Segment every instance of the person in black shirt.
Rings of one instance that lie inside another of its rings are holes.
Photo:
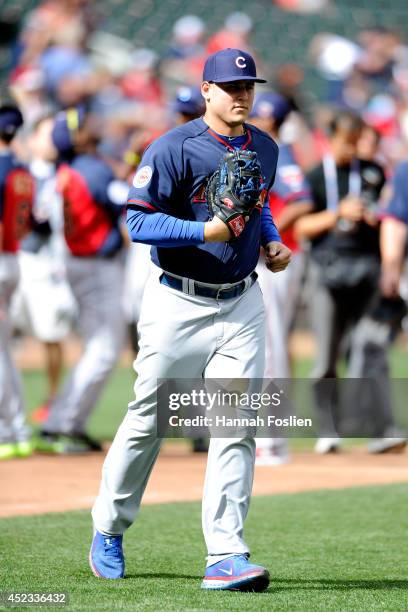
[[[372,161],[362,160],[356,157],[357,144],[364,124],[358,116],[348,112],[338,112],[330,126],[329,145],[321,163],[307,175],[314,204],[314,212],[301,218],[296,225],[297,237],[310,240],[310,292],[312,303],[312,323],[317,343],[317,355],[313,372],[315,400],[319,418],[320,436],[315,448],[319,454],[337,450],[340,444],[339,432],[360,436],[364,434],[363,404],[371,393],[370,418],[364,423],[373,422],[373,409],[375,414],[374,424],[367,435],[373,435],[377,438],[370,443],[369,450],[373,452],[384,452],[405,446],[405,439],[396,436],[389,395],[389,374],[386,348],[388,344],[373,328],[372,312],[379,300],[380,251],[379,246],[379,221],[377,213],[377,202],[385,182],[383,167]],[[344,409],[348,412],[347,417],[340,408],[340,394],[336,379],[336,366],[346,339],[347,343],[348,378],[352,379],[343,388]]]

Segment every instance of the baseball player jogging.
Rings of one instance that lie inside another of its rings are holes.
[[[264,310],[261,292],[254,273],[261,243],[265,248],[268,267],[275,272],[285,269],[290,259],[290,250],[281,243],[268,206],[263,206],[263,201],[274,180],[278,151],[277,145],[268,135],[245,123],[252,106],[255,82],[265,82],[257,76],[253,57],[239,49],[225,49],[210,56],[205,63],[201,91],[206,103],[205,115],[173,130],[154,141],[144,154],[128,197],[127,225],[132,240],[152,244],[151,256],[159,274],[151,274],[145,290],[140,321],[140,349],[136,363],[135,401],[131,403],[105,460],[100,491],[92,511],[95,531],[89,558],[93,573],[98,577],[116,579],[124,577],[125,564],[122,546],[123,532],[134,522],[144,490],[161,445],[157,432],[157,378],[262,378],[264,371]],[[249,548],[243,538],[243,528],[249,505],[254,471],[255,442],[252,436],[230,438],[212,438],[210,443],[202,509],[202,521],[208,556],[202,589],[263,591],[269,584],[269,573],[264,567],[249,563]]]
[[[89,118],[81,109],[70,109],[56,116],[52,134],[53,143],[59,154],[57,177],[58,190],[62,193],[64,212],[64,234],[69,253],[66,260],[67,278],[78,307],[78,323],[84,345],[83,354],[65,382],[64,387],[52,403],[49,417],[44,424],[37,443],[38,450],[60,454],[78,453],[102,450],[99,441],[91,439],[86,432],[88,419],[98,400],[105,384],[119,357],[124,337],[124,323],[121,304],[123,269],[122,262],[122,238],[119,226],[119,218],[124,207],[123,184],[116,179],[109,165],[96,154],[96,136]]]

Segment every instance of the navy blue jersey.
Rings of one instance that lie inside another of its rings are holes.
[[[286,205],[303,202],[311,200],[311,196],[309,186],[302,171],[296,162],[294,157],[292,148],[286,144],[279,144],[279,156],[276,174],[276,178],[272,189],[269,194],[269,203],[273,217],[278,219]],[[293,226],[281,232],[282,242],[294,252],[299,251],[299,246],[295,238]]]
[[[407,224],[408,224],[408,161],[404,161],[397,166],[393,180],[392,187],[392,195],[385,212],[385,216],[392,216]]]
[[[153,142],[144,153],[128,197],[128,210],[140,210],[163,213],[172,217],[192,222],[188,236],[182,236],[182,243],[152,246],[152,259],[155,264],[169,272],[204,282],[215,283],[235,282],[244,278],[254,269],[258,261],[261,238],[263,244],[280,238],[272,222],[268,225],[270,218],[269,206],[264,207],[265,215],[254,212],[238,240],[231,242],[204,243],[204,223],[211,218],[205,196],[205,189],[208,179],[216,170],[220,160],[231,146],[225,137],[221,138],[200,118],[172,130]],[[240,148],[257,151],[267,191],[273,185],[278,157],[278,146],[268,135],[253,126],[246,126],[246,139]],[[138,241],[137,231],[130,231],[133,240]],[[128,212],[128,228],[131,220]]]
[[[294,202],[299,202],[311,199],[310,188],[301,169],[294,158],[292,147],[286,144],[279,144],[279,157],[276,175],[276,179],[273,188],[273,193],[279,196],[283,204],[288,204]]]

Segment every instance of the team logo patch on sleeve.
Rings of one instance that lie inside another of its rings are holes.
[[[136,188],[142,188],[146,186],[150,182],[153,172],[152,168],[147,165],[140,168],[135,175],[133,182],[133,186]]]

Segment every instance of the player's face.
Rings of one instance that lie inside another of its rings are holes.
[[[29,139],[29,146],[31,155],[36,158],[46,161],[54,161],[57,157],[57,152],[54,147],[52,141],[51,134],[54,123],[53,118],[44,118],[39,124]]]
[[[246,121],[252,107],[254,96],[254,82],[244,80],[224,83],[203,83],[203,91],[206,102],[206,117],[210,120],[215,121],[219,127],[214,126],[215,131],[220,131],[223,123],[225,127],[232,128],[240,126]]]
[[[357,146],[357,156],[361,159],[373,161],[374,160],[379,148],[379,134],[372,128],[367,126],[363,128]]]
[[[331,139],[331,143],[334,156],[338,164],[349,164],[356,155],[357,149],[357,144],[360,137],[360,130],[355,130],[351,131],[344,129],[338,129]]]

